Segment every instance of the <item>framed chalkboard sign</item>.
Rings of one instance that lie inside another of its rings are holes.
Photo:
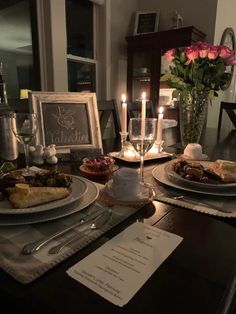
[[[136,13],[135,20],[134,35],[141,34],[143,34],[155,32],[158,30],[159,16],[159,12],[155,11],[137,11]]]
[[[70,149],[101,149],[102,153],[102,144],[96,96],[96,93],[82,93],[70,92],[66,93],[46,92],[29,92],[30,109],[38,114],[39,126],[36,136],[36,144],[41,144],[45,146],[52,144],[56,145],[58,153],[70,153]]]

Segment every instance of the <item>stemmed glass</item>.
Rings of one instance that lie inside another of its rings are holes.
[[[129,139],[132,144],[137,152],[139,153],[140,157],[140,179],[141,183],[144,183],[144,159],[145,155],[150,149],[153,145],[155,141],[156,138],[157,120],[156,118],[149,118],[145,119],[137,118],[131,118],[129,122]]]
[[[35,135],[37,128],[37,117],[35,113],[13,113],[11,117],[11,124],[12,130],[17,139],[20,143],[24,145],[25,158],[26,168],[26,174],[30,174],[29,163],[29,143],[31,142]]]

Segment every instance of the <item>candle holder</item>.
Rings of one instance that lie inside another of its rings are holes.
[[[155,141],[154,146],[157,152],[157,153],[161,153],[163,151],[163,147],[164,141],[162,140],[160,141]]]
[[[121,156],[119,157],[123,157],[124,155],[124,145],[127,139],[128,133],[129,132],[121,132],[123,131],[119,132],[120,133],[121,141],[121,150],[119,155]]]

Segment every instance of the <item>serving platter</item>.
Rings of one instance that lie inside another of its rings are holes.
[[[182,177],[178,174],[172,169],[173,161],[168,163],[167,163],[165,167],[165,172],[169,180],[185,186],[190,186],[194,188],[211,190],[216,191],[220,190],[231,189],[236,187],[236,183],[218,183],[214,184],[210,183],[205,183],[194,181],[189,180]],[[210,167],[213,162],[207,161],[196,161],[199,163],[205,167],[205,168]]]
[[[82,198],[87,191],[88,187],[87,186],[87,182],[83,180],[84,179],[76,176],[71,176],[73,180],[73,181],[70,188],[71,189],[71,193],[66,198],[59,200],[53,201],[43,204],[32,207],[24,208],[13,208],[9,201],[6,198],[2,201],[0,201],[0,214],[30,214],[42,212],[63,207],[78,201],[81,197]]]
[[[197,193],[209,195],[222,196],[236,196],[236,190],[234,187],[225,189],[214,189],[214,186],[212,189],[206,188],[204,183],[204,186],[194,186],[185,184],[181,184],[181,182],[171,181],[168,177],[166,170],[167,163],[165,163],[157,166],[153,169],[152,174],[155,179],[159,182],[163,184],[180,190]]]
[[[125,157],[120,155],[120,152],[110,152],[109,155],[119,160],[124,161],[130,163],[140,163],[140,158],[134,157],[136,158],[125,158]],[[169,158],[170,158],[174,155],[172,153],[162,152],[151,156],[146,155],[144,158],[145,161]]]
[[[83,178],[81,180],[86,183],[87,189],[85,193],[82,198],[81,198],[76,202],[69,204],[66,206],[60,207],[55,210],[52,210],[34,213],[29,213],[24,215],[10,214],[0,214],[0,226],[15,225],[24,225],[38,223],[45,222],[65,217],[73,214],[84,209],[94,202],[98,198],[99,192],[98,185],[87,179]]]

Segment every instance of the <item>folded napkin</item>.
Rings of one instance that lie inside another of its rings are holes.
[[[122,201],[131,201],[136,200],[141,198],[140,191],[140,183],[139,174],[137,170],[130,168],[123,167],[115,172],[112,178],[106,185],[106,190],[109,195]]]
[[[106,232],[136,212],[142,205],[141,203],[139,207],[114,205],[112,207],[112,218],[103,226],[100,229],[94,230],[85,236],[79,227],[75,230],[69,232],[60,239],[53,240],[40,250],[32,255],[23,255],[22,252],[24,245],[30,242],[36,241],[47,235],[53,234],[55,232],[63,229],[95,211],[97,207],[96,202],[87,208],[69,216],[48,222],[34,224],[30,225],[10,226],[0,226],[0,267],[22,284],[26,284],[31,282],[64,260],[80,250],[101,236]],[[62,250],[58,255],[49,255],[48,250],[53,246],[57,245],[67,237],[72,237],[70,236],[81,231],[81,239],[72,243],[67,247]],[[100,188],[104,186],[99,185]]]

